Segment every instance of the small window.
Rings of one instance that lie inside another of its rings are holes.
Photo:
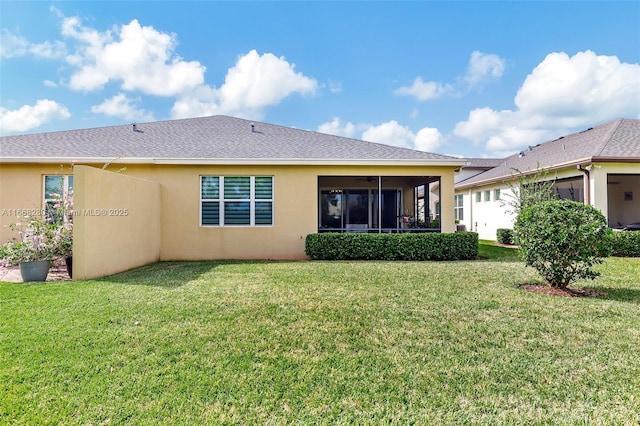
[[[60,203],[73,197],[73,175],[44,175],[43,196],[43,206],[49,218],[57,222],[60,218],[51,216],[53,211],[58,212],[61,210],[56,209]]]
[[[494,192],[494,200],[500,200],[500,189],[496,189]]]
[[[214,176],[202,176],[201,181],[201,225],[220,225],[220,177]]]
[[[460,194],[454,196],[454,216],[455,220],[461,221],[464,220],[463,207],[463,196],[464,195]]]
[[[261,226],[273,224],[273,176],[201,176],[201,226]]]
[[[491,200],[491,192],[490,190],[486,190],[484,194],[484,201],[487,202]]]
[[[477,192],[476,195],[476,202],[478,202],[478,203],[482,201],[482,194],[481,192]]]

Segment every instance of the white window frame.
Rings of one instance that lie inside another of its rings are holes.
[[[65,174],[67,175],[57,174],[47,174],[42,177],[42,216],[48,216],[48,205],[57,203],[61,202],[68,197],[73,197],[73,191],[69,186],[69,182],[73,177],[73,175]],[[48,177],[62,177],[63,179],[61,199],[57,199],[46,193],[46,182]],[[69,219],[67,215],[64,218],[65,223]]]
[[[456,194],[458,195],[454,195],[454,219],[456,220],[463,221],[464,219],[464,196],[461,194]]]
[[[494,200],[499,202],[501,194],[501,190],[499,189],[495,189],[494,192]]]
[[[275,194],[275,178],[271,175],[230,175],[226,176],[220,175],[199,175],[199,223],[201,227],[273,227],[275,222],[274,198]],[[224,194],[224,182],[225,178],[237,178],[240,177],[246,177],[250,178],[250,192],[248,198],[236,199],[225,199]],[[225,224],[225,203],[233,203],[236,202],[248,202],[250,207],[249,217],[250,221],[249,224]],[[219,224],[202,224],[202,208],[203,202],[219,202]],[[204,177],[217,177],[219,180],[219,187],[218,198],[202,198],[202,185]],[[271,224],[255,224],[255,207],[256,203],[271,203]],[[261,198],[259,199],[255,197],[255,179],[265,177],[271,178],[271,198]]]
[[[484,201],[487,202],[491,201],[491,190],[485,190],[484,193]]]
[[[71,175],[48,174],[43,176],[42,181],[43,185],[42,189],[43,199],[42,207],[46,209],[47,203],[59,201],[46,193],[46,181],[48,177],[63,177],[63,184],[61,197],[65,198],[73,195],[73,191],[69,189],[69,179],[74,177]]]

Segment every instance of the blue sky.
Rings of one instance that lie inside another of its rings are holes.
[[[43,132],[222,114],[451,155],[471,157],[505,156],[529,146],[617,118],[640,118],[640,1],[594,1],[516,2],[484,1],[342,2],[187,2],[0,1],[0,130],[3,135]]]

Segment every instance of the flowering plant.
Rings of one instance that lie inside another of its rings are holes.
[[[15,223],[8,226],[13,230],[17,231],[20,237],[0,246],[0,257],[6,265],[12,265],[27,261],[42,260],[51,260],[56,253],[56,248],[58,244],[55,231],[56,226],[44,218],[36,216],[24,217],[25,222]]]
[[[55,193],[51,194],[54,200],[53,205],[48,206],[48,214],[55,225],[54,234],[54,242],[56,243],[55,254],[66,258],[72,256],[73,240],[72,232],[73,230],[73,195],[71,194],[65,196]]]
[[[10,224],[8,228],[18,232],[20,238],[15,238],[0,247],[0,261],[8,266],[24,262],[38,260],[51,260],[56,256],[71,257],[73,244],[72,231],[73,225],[72,221],[71,208],[73,200],[71,196],[65,197],[53,193],[54,203],[47,205],[46,216],[24,216],[22,222]]]
[[[73,222],[66,222],[56,229],[56,239],[58,243],[57,245],[56,254],[65,258],[72,256],[73,242],[72,230],[73,230]]]

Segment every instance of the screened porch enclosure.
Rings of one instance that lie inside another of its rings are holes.
[[[440,176],[319,176],[318,183],[319,210],[318,215],[318,232],[436,232],[440,231],[439,218]]]

